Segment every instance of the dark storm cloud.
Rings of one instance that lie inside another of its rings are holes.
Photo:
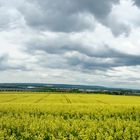
[[[88,19],[82,14],[80,12],[77,8],[75,4],[71,1],[65,0],[61,0],[57,1],[55,0],[49,1],[51,0],[45,0],[47,1],[41,0],[43,1],[31,1],[31,3],[26,3],[28,4],[24,6],[22,10],[22,13],[26,21],[29,26],[40,30],[49,30],[57,32],[68,32],[79,31],[91,28],[90,29],[94,28],[94,20],[93,23],[91,23],[90,19]],[[84,14],[86,14],[85,12]]]
[[[29,0],[31,1],[26,2],[26,4],[19,9],[24,17],[27,24],[31,27],[41,30],[49,30],[57,32],[75,32],[90,29],[90,30],[94,28],[95,21],[94,18],[98,21],[104,24],[112,8],[112,5],[117,3],[120,1],[118,0],[58,0],[60,1],[54,0],[45,0],[47,1],[41,0],[33,0],[35,1]]]
[[[67,61],[71,66],[76,67],[74,66],[79,66],[81,69],[86,70],[106,70],[110,69],[114,67],[129,66],[133,66],[140,65],[140,56],[131,55],[127,54],[124,54],[112,49],[108,48],[104,54],[102,53],[104,52],[102,49],[102,52],[95,52],[98,54],[94,56],[94,52],[92,56],[91,57],[91,53],[88,57],[87,55],[89,54],[81,54],[81,56],[75,55],[70,57],[66,57]]]
[[[87,70],[106,70],[114,67],[129,66],[133,66],[140,65],[140,55],[132,55],[117,51],[116,49],[112,48],[105,44],[100,45],[86,46],[81,43],[75,42],[67,38],[56,38],[58,39],[53,39],[48,41],[44,40],[39,40],[35,39],[25,45],[27,45],[27,52],[36,55],[40,55],[38,64],[39,63],[43,66],[50,67],[52,68],[55,64],[55,68],[57,68],[78,69],[82,71]],[[42,61],[42,60],[46,60],[47,61]]]
[[[9,28],[17,27],[17,25],[16,25],[22,18],[23,17],[26,23],[26,25],[36,30],[42,31],[65,32],[67,33],[72,32],[79,32],[87,30],[93,31],[96,26],[97,21],[98,22],[102,24],[111,29],[113,35],[118,36],[121,34],[129,35],[130,30],[129,26],[123,23],[119,23],[117,20],[112,17],[110,17],[111,10],[113,5],[118,4],[120,0],[58,0],[60,1],[54,0],[28,0],[30,1],[25,0],[25,1],[18,2],[17,6],[15,2],[13,5],[11,1],[7,2],[0,2],[0,4],[4,6],[0,7],[0,15],[1,19],[0,22],[0,30],[6,30]]]
[[[139,6],[140,6],[140,0],[133,0],[136,5]]]
[[[103,43],[101,44],[94,44],[90,46],[88,44],[87,46],[82,44],[82,42],[78,41],[74,41],[67,35],[60,35],[54,38],[47,39],[47,37],[43,37],[36,38],[32,40],[31,40],[25,44],[27,51],[32,53],[38,51],[42,51],[47,53],[48,54],[63,54],[69,52],[75,51],[90,57],[94,57],[105,58],[109,56],[110,57],[117,57],[124,56],[124,54],[120,52],[117,52],[113,49],[107,45]]]

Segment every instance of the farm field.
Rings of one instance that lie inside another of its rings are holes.
[[[24,93],[5,92],[0,94],[0,140],[64,140],[95,140],[93,139],[104,140],[140,140],[140,96],[118,96],[112,95],[90,94],[83,94],[47,93]]]

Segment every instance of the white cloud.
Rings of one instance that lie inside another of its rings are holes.
[[[61,10],[57,15],[48,15],[45,10],[46,5],[45,5],[44,1],[34,1],[34,3],[24,0],[19,1],[17,0],[0,0],[0,75],[0,82],[34,82],[82,84],[89,84],[110,86],[119,87],[124,87],[139,88],[140,82],[140,76],[139,72],[140,66],[140,22],[139,18],[140,14],[140,8],[130,0],[121,0],[120,3],[113,3],[109,0],[105,1],[101,4],[105,6],[103,9],[93,7],[89,4],[93,2],[100,6],[100,2],[95,0],[94,1],[88,0],[87,2],[83,1],[78,7],[75,1],[71,1],[71,5],[66,5],[67,9],[59,4],[57,2],[56,7],[48,0],[46,1],[50,4],[49,9],[51,12]],[[67,20],[63,20],[65,16]]]

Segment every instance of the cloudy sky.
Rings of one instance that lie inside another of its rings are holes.
[[[0,0],[0,82],[24,82],[55,83],[78,84],[103,85],[111,87],[140,88],[140,0]]]

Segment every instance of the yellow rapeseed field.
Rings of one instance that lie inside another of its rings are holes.
[[[118,96],[112,95],[90,94],[80,94],[50,93],[30,93],[8,92],[0,93],[0,140],[97,140],[136,140],[140,140],[140,96]]]

